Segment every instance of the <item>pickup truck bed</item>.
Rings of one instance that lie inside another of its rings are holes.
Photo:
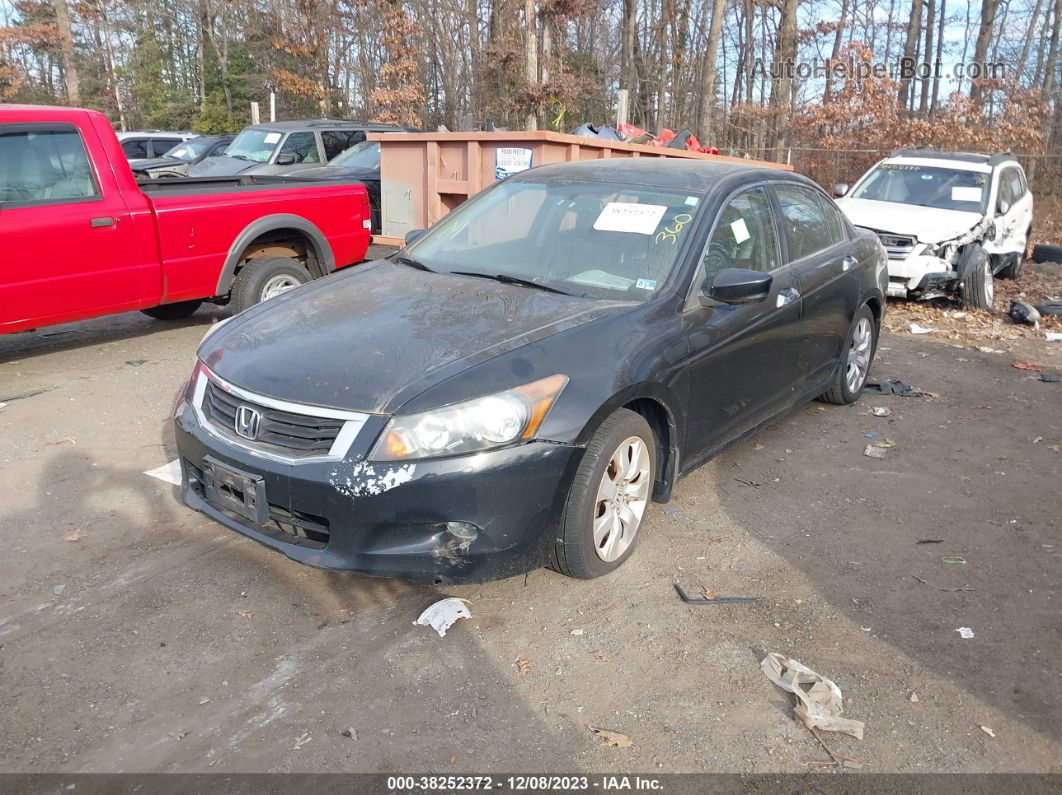
[[[369,203],[363,186],[270,177],[185,178],[137,184],[107,119],[99,113],[78,109],[29,106],[0,106],[0,237],[5,243],[0,268],[0,334],[137,308],[167,319],[189,314],[204,300],[233,304],[236,311],[267,296],[267,285],[294,286],[363,259],[369,240]]]

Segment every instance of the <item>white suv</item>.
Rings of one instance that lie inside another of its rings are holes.
[[[875,232],[888,253],[889,275],[888,296],[926,299],[956,293],[967,308],[991,309],[994,295],[993,276],[1016,278],[1025,255],[1032,227],[1033,199],[1023,170],[1014,156],[943,152],[930,149],[903,149],[875,165],[849,190],[842,185],[837,186],[838,204],[854,225]]]

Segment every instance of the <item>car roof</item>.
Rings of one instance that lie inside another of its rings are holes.
[[[326,129],[349,129],[353,130],[382,132],[391,131],[408,131],[407,128],[386,124],[346,120],[324,119],[303,119],[301,120],[291,120],[263,123],[252,125],[245,129],[260,129],[280,131]]]
[[[198,136],[194,133],[189,131],[168,131],[152,129],[140,130],[120,132],[116,133],[116,137],[120,140],[131,138],[135,136],[157,137],[160,136],[173,136],[189,138]]]
[[[625,158],[615,158],[566,162],[540,166],[528,172],[522,172],[513,177],[532,180],[538,178],[562,179],[569,178],[681,190],[710,191],[722,180],[745,173],[750,179],[785,180],[818,187],[808,178],[781,169],[717,160],[685,158],[653,157]]]
[[[891,162],[895,159],[904,159],[905,162],[913,160],[924,160],[947,161],[950,166],[956,168],[963,168],[969,166],[983,166],[990,170],[994,167],[1006,163],[1017,163],[1017,158],[1010,152],[991,154],[960,151],[945,151],[929,147],[920,147],[916,148],[902,148],[893,152],[887,160]]]

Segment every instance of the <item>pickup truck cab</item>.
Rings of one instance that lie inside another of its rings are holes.
[[[237,311],[362,259],[369,243],[370,210],[364,186],[277,178],[173,179],[138,184],[107,118],[98,112],[70,108],[0,105],[0,235],[5,247],[0,269],[0,334],[136,309],[165,320],[190,315],[204,301],[230,304]]]

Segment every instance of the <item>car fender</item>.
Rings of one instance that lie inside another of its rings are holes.
[[[323,274],[327,275],[335,270],[335,258],[327,239],[317,226],[303,217],[291,214],[274,214],[257,219],[242,230],[230,247],[217,282],[216,295],[227,295],[231,289],[235,273],[244,252],[255,239],[266,233],[282,229],[294,229],[304,234],[313,247],[315,256]]]

